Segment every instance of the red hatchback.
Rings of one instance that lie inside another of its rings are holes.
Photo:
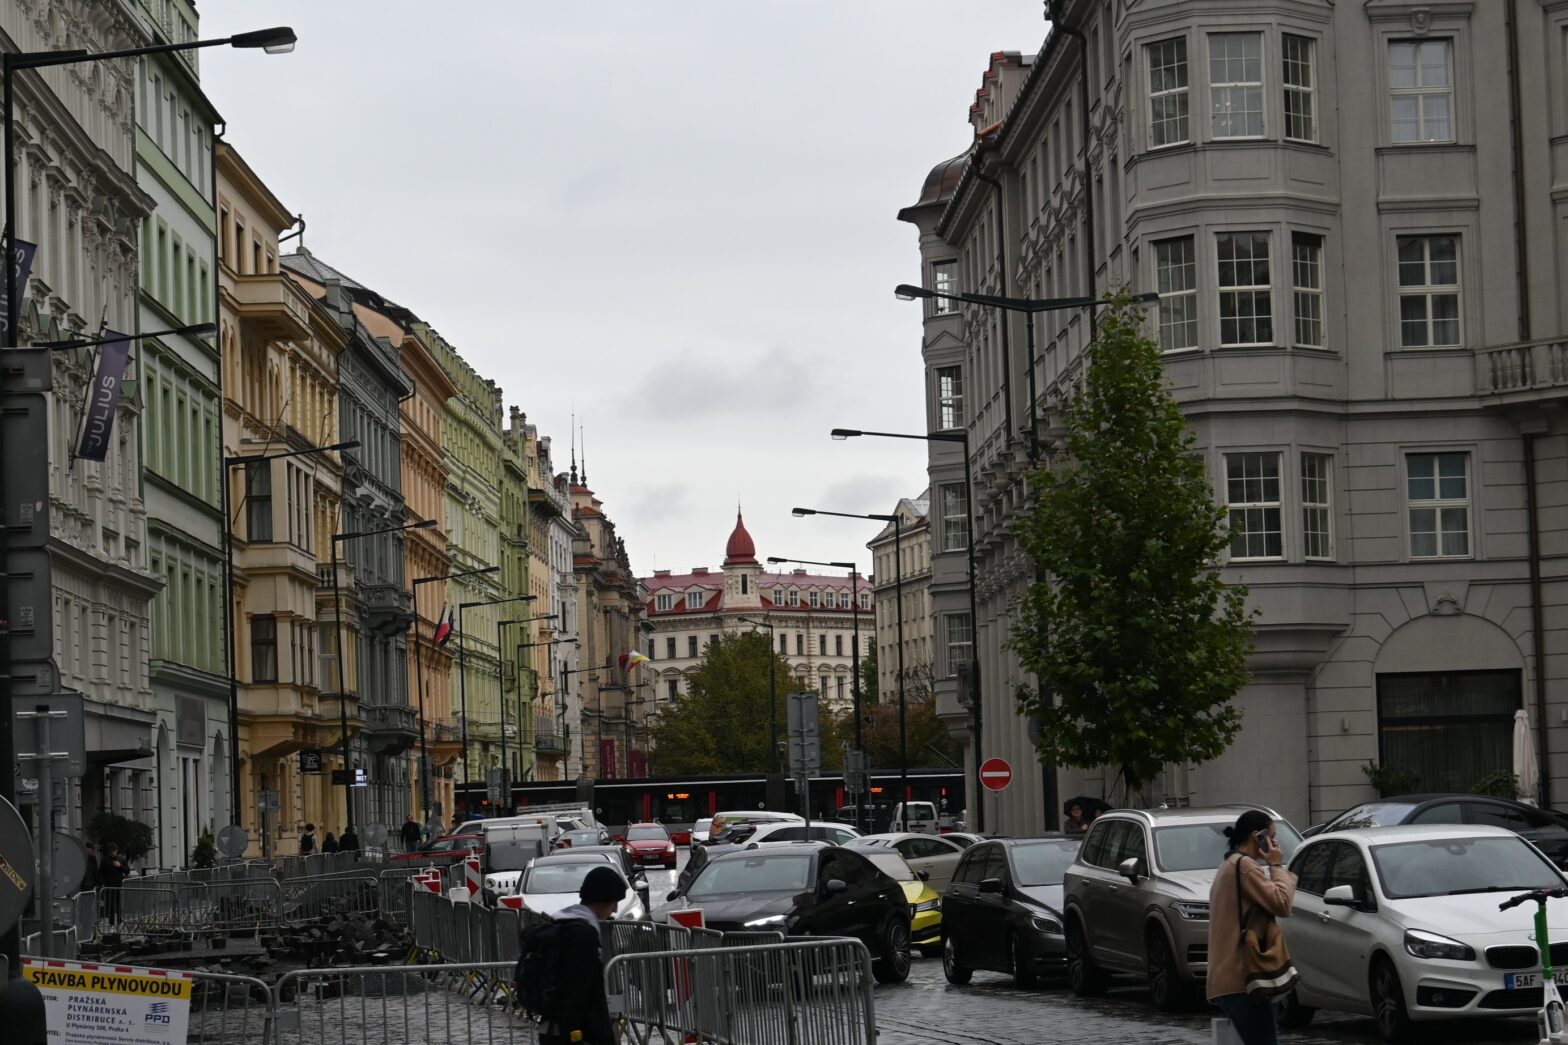
[[[665,827],[658,823],[639,823],[630,825],[627,829],[623,844],[637,864],[658,864],[668,869],[675,869],[677,860],[675,844]]]

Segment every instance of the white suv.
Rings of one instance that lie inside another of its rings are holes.
[[[813,821],[808,829],[804,822],[777,822],[760,824],[743,842],[748,848],[765,843],[781,843],[811,840],[825,842],[835,845],[845,845],[861,835],[855,828],[829,822],[819,822]]]

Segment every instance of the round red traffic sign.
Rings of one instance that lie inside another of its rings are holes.
[[[982,785],[986,788],[993,791],[1001,791],[1008,786],[1012,778],[1012,770],[1010,765],[1005,759],[993,757],[984,761],[980,768],[980,776]]]

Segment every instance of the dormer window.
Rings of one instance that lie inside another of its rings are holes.
[[[799,591],[796,589],[790,589],[788,596],[788,605],[793,607],[800,605],[800,600]]]
[[[818,590],[810,590],[808,598],[810,608],[818,608],[820,604],[820,596]]]
[[[841,592],[839,595],[839,608],[843,609],[847,609],[851,608],[851,598],[850,594]]]
[[[694,591],[686,593],[686,609],[701,609],[705,601],[705,592],[701,591]]]
[[[655,596],[655,605],[656,611],[663,612],[673,610],[675,605],[675,595],[672,593],[660,593]]]
[[[782,588],[775,588],[773,591],[772,600],[775,605],[783,605],[785,601],[785,590]]]

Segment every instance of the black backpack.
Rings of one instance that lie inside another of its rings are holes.
[[[562,932],[561,925],[551,920],[545,920],[524,930],[521,936],[521,951],[514,973],[516,996],[523,1011],[539,1020],[549,1020],[553,1018],[558,992],[557,970]]]

